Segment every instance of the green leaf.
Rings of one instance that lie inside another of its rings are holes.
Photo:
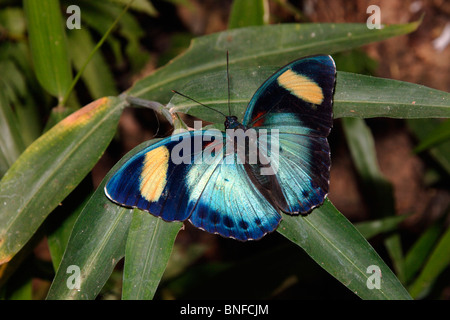
[[[384,177],[379,168],[373,136],[369,128],[362,119],[352,118],[342,118],[342,124],[347,142],[353,162],[363,185],[364,192],[374,210],[372,210],[380,216],[393,216],[395,213],[395,208],[392,184]]]
[[[47,235],[47,240],[53,266],[55,273],[58,269],[75,223],[81,212],[92,194],[91,190],[92,186],[87,181],[92,177],[88,176],[63,202],[63,203],[54,210],[45,222],[45,226]]]
[[[172,95],[171,89],[178,90],[189,81],[196,78],[200,79],[205,76],[219,71],[224,72],[226,65],[225,53],[228,49],[230,56],[230,71],[233,75],[235,68],[252,67],[256,70],[260,65],[279,67],[293,60],[309,55],[323,53],[331,53],[358,47],[365,44],[414,31],[418,27],[418,22],[408,24],[387,26],[380,30],[368,30],[365,24],[285,24],[250,27],[230,30],[197,38],[192,41],[191,46],[184,54],[175,59],[169,64],[158,70],[150,76],[138,82],[128,91],[129,95],[163,103],[167,103]],[[220,91],[226,92],[226,82],[214,91]],[[247,102],[254,91],[242,99]],[[194,98],[201,99],[202,97],[195,96]]]
[[[0,12],[0,24],[2,27],[2,29],[6,29],[7,34],[10,39],[15,39],[23,37],[26,32],[26,24],[24,15],[23,11],[19,8],[13,7],[2,7],[2,10]]]
[[[403,252],[400,235],[399,233],[393,233],[384,240],[384,244],[387,250],[393,264],[398,278],[403,284],[405,281],[405,274],[404,257]]]
[[[100,97],[118,94],[115,84],[113,75],[100,52],[96,52],[89,63],[81,76],[87,87],[92,97],[96,99]],[[89,32],[85,29],[78,30],[73,30],[67,34],[70,46],[72,49],[71,54],[74,65],[77,71],[81,70],[84,64],[90,57],[90,53],[95,49],[95,45]]]
[[[373,118],[371,117],[384,117],[408,119],[429,117],[428,118],[450,117],[450,94],[445,92],[426,87],[421,85],[400,81],[342,72],[338,72],[336,87],[336,92],[334,98],[334,108],[335,118],[346,117]]]
[[[230,16],[228,23],[228,29],[232,29],[250,26],[254,26],[263,25],[267,22],[268,18],[265,19],[266,15],[265,8],[264,4],[265,0],[234,0],[232,6]]]
[[[24,5],[27,21],[30,44],[36,75],[43,88],[60,100],[64,97],[71,85],[72,76],[67,43],[64,30],[64,23],[62,17],[58,0],[43,0],[39,1],[29,0],[24,0]]]
[[[7,99],[1,105],[2,109],[9,104],[8,108],[14,111],[12,112],[2,110],[5,121],[9,123],[3,130],[11,130],[12,123],[10,118],[13,114],[15,125],[20,133],[15,139],[19,138],[22,144],[21,151],[23,151],[27,145],[36,139],[40,134],[40,115],[38,115],[38,110],[35,99],[30,88],[40,88],[30,71],[31,67],[27,62],[28,49],[21,43],[11,45],[10,43],[0,46],[0,74],[6,74],[9,76],[0,78],[0,91],[2,91],[3,98]],[[10,136],[2,134],[5,139]],[[10,112],[10,116],[5,114]],[[14,155],[13,151],[10,155]]]
[[[22,141],[18,126],[17,119],[6,98],[3,90],[1,90],[4,87],[0,85],[0,178],[16,160],[25,148],[23,141]]]
[[[128,12],[122,13],[124,8],[117,6],[111,6],[111,4],[107,2],[95,2],[88,0],[79,0],[79,1],[83,11],[82,19],[85,24],[94,30],[103,35],[107,33],[111,25],[121,16],[120,21],[118,21],[119,29],[106,40],[112,48],[118,64],[122,63],[121,59],[120,44],[124,40],[113,37],[116,32],[126,39],[127,52],[139,53],[139,56],[130,56],[133,66],[136,62],[132,60],[137,58],[138,61],[142,61],[147,54],[141,52],[138,48],[140,39],[146,34],[134,16]],[[126,5],[130,2],[127,0]],[[131,5],[133,6],[134,2]]]
[[[442,232],[442,221],[438,221],[438,222],[429,227],[419,238],[414,244],[408,252],[405,258],[405,280],[408,284],[412,278],[422,267],[427,258],[431,252],[437,241]]]
[[[37,80],[33,70],[28,44],[23,41],[21,42],[7,42],[0,44],[0,74],[6,74],[9,76],[0,78],[0,90],[5,94],[10,105],[15,107],[13,109],[17,119],[17,126],[19,128],[21,139],[26,147],[37,138],[41,133],[41,114],[39,114],[39,110],[42,105],[42,101],[49,97],[42,89]]]
[[[182,225],[181,221],[168,223],[143,211],[135,210],[133,214],[133,219],[131,224],[127,241],[125,257],[126,256],[124,269],[122,298],[126,300],[146,300],[152,299],[167,265],[176,236]]]
[[[21,283],[21,286],[15,289],[7,299],[10,300],[21,300],[19,301],[28,300],[32,300],[32,279],[30,275],[27,275],[29,279],[25,280]]]
[[[417,138],[421,141],[427,139],[432,132],[438,127],[440,123],[439,119],[415,119],[408,121],[408,125]],[[449,175],[450,173],[450,141],[446,141],[429,149],[428,151],[431,155]]]
[[[5,297],[0,298],[3,300],[32,300],[32,294],[33,290],[32,285],[32,273],[33,275],[32,264],[28,259],[27,263],[23,263],[19,268],[15,274],[11,277],[5,285],[1,287],[5,292]]]
[[[323,268],[357,295],[363,299],[411,299],[408,293],[393,273],[366,240],[348,220],[330,203],[327,199],[324,204],[306,216],[295,216],[283,215],[282,223],[277,230],[287,238],[301,247]],[[367,282],[372,273],[368,273],[367,268],[373,265],[379,267],[382,275],[379,289],[368,289]]]
[[[125,248],[128,231],[132,218],[132,210],[118,206],[107,199],[104,193],[105,178],[86,205],[76,221],[59,268],[51,285],[47,298],[49,300],[94,300],[110,276],[116,264],[125,255]],[[69,272],[69,266],[78,266],[80,273],[80,288],[69,288],[67,283],[75,283],[68,278],[74,273]]]
[[[31,237],[53,209],[79,184],[97,162],[115,134],[117,124],[125,102],[116,98],[103,98],[95,101],[66,118],[44,134],[27,148],[10,168],[0,182],[0,264],[7,262],[18,252]]]
[[[348,117],[357,118],[387,117],[398,118],[450,117],[450,94],[445,92],[410,83],[343,72],[338,72],[334,102],[334,118]],[[253,69],[245,68],[229,69],[232,76],[231,87],[231,106],[233,114],[242,119],[249,101],[257,89],[277,68],[269,67],[261,67]],[[224,113],[228,113],[226,82],[226,70],[205,75],[187,83],[176,90]],[[210,122],[222,122],[222,116],[218,113],[212,113],[207,109],[193,102],[178,96],[174,96],[167,107],[173,112],[179,112],[186,113]],[[418,102],[412,105],[411,101]]]
[[[361,179],[365,195],[374,213],[380,216],[395,216],[395,203],[392,184],[386,179],[379,169],[373,136],[369,128],[362,119],[352,118],[344,118],[342,122],[347,142],[349,147],[353,162]],[[385,240],[385,245],[392,260],[396,271],[400,280],[404,280],[404,270],[402,248],[398,234],[391,234]]]
[[[409,215],[400,215],[398,216],[393,216],[375,220],[356,223],[355,226],[360,233],[367,239],[369,239],[379,234],[394,231],[398,226],[398,224],[405,220]]]
[[[135,10],[140,12],[145,13],[150,16],[155,16],[157,15],[157,11],[149,0],[134,0],[131,5],[130,7]],[[110,1],[108,2],[121,4],[123,6],[127,5],[130,1],[131,0],[108,0]]]
[[[442,235],[427,261],[420,274],[408,289],[412,297],[419,298],[426,294],[442,271],[450,265],[450,228],[447,228],[446,232]]]
[[[426,138],[422,140],[418,146],[414,148],[414,152],[418,153],[419,152],[423,151],[423,150],[431,148],[439,144],[450,140],[450,119],[444,121],[437,126]]]

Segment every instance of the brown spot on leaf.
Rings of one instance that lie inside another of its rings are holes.
[[[80,125],[84,123],[94,116],[99,110],[107,105],[109,98],[105,97],[94,101],[77,111],[70,115],[60,122],[61,126],[75,126]]]

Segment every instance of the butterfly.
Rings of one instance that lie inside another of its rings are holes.
[[[332,109],[336,72],[335,63],[330,55],[317,55],[295,60],[278,70],[261,85],[249,102],[242,123],[234,116],[225,116],[225,131],[200,130],[184,132],[160,140],[137,153],[118,169],[105,186],[105,194],[112,201],[121,206],[141,209],[167,221],[189,221],[196,227],[208,232],[243,241],[259,239],[277,228],[282,218],[281,212],[292,215],[305,214],[322,204],[328,193],[331,161],[329,145],[327,139],[332,126]]]

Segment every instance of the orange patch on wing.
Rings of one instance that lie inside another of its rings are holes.
[[[319,105],[323,102],[324,98],[323,92],[320,86],[313,80],[305,76],[296,73],[290,69],[289,69],[279,76],[277,80],[278,84],[299,98],[304,100],[304,101]]]
[[[141,177],[140,190],[141,194],[146,200],[150,202],[154,202],[158,201],[162,193],[167,182],[167,175],[169,156],[169,150],[165,146],[161,146],[149,152],[145,156]]]

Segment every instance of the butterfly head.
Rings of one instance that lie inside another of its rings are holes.
[[[239,129],[237,128],[245,129],[245,128],[238,120],[236,116],[226,116],[225,124],[225,128],[228,129]]]

